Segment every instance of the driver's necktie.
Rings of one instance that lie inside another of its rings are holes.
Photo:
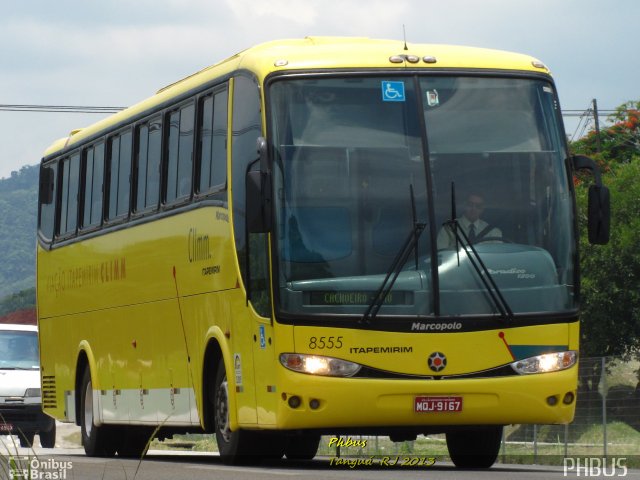
[[[476,242],[476,235],[475,226],[474,224],[470,224],[468,232],[468,238],[470,243],[473,244]]]

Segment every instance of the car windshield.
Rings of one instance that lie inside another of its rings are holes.
[[[0,369],[39,369],[39,358],[37,333],[33,331],[0,330]]]
[[[282,312],[298,315],[363,315],[416,223],[426,227],[381,306],[379,315],[408,316],[443,316],[499,313],[480,277],[488,272],[514,313],[558,312],[574,309],[574,248],[572,203],[565,165],[566,154],[553,85],[541,79],[472,76],[360,77],[282,79],[270,87],[271,124],[273,144],[278,286],[277,297]],[[453,228],[469,236],[486,268],[483,273],[474,269]]]

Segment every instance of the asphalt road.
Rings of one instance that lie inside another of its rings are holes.
[[[601,459],[593,459],[590,469],[583,463],[579,469],[569,463],[566,468],[542,466],[497,464],[489,470],[458,470],[450,463],[432,463],[429,458],[393,456],[388,457],[360,458],[360,464],[353,459],[330,457],[319,457],[309,462],[292,462],[284,460],[250,467],[235,467],[224,465],[215,453],[156,450],[149,451],[143,461],[115,457],[110,459],[86,457],[79,443],[79,426],[59,423],[56,449],[42,449],[37,438],[33,449],[18,448],[16,438],[9,442],[10,437],[0,437],[0,480],[19,480],[16,471],[27,470],[22,478],[64,480],[187,480],[195,479],[254,480],[301,479],[305,480],[346,479],[380,480],[395,479],[411,480],[470,479],[491,480],[575,478],[625,478],[640,480],[640,471],[623,468],[624,462],[619,460],[614,470],[610,458],[606,469],[602,469]],[[8,463],[13,459],[13,467]]]
[[[340,465],[338,460],[327,457],[317,458],[310,462],[296,462],[280,461],[258,466],[244,467],[235,467],[224,465],[216,454],[202,454],[182,452],[150,451],[143,461],[116,458],[107,459],[86,457],[81,449],[66,449],[60,448],[45,450],[37,447],[32,450],[18,449],[12,455],[20,468],[31,469],[30,478],[72,480],[147,480],[214,479],[249,480],[302,479],[306,480],[337,479],[361,479],[365,480],[390,479],[422,480],[457,479],[506,479],[603,478],[627,478],[640,480],[640,471],[623,469],[603,471],[595,465],[593,469],[578,471],[569,469],[565,472],[563,467],[504,465],[499,464],[488,470],[459,470],[447,463],[426,466],[426,462],[421,466],[402,466],[402,458],[393,466],[394,457],[389,458],[385,465],[382,458],[375,458],[372,466],[358,466]],[[0,479],[10,479],[7,461],[4,453],[0,458]]]

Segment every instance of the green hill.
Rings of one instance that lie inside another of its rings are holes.
[[[39,170],[38,166],[24,166],[18,172],[13,172],[9,178],[0,179],[0,250],[3,254],[3,258],[0,264],[0,299],[12,294],[35,287],[35,260],[36,238],[38,182]]]

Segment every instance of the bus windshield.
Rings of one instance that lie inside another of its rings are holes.
[[[570,184],[565,166],[566,152],[555,93],[552,84],[543,79],[489,76],[425,76],[318,77],[283,79],[273,82],[269,91],[276,215],[277,301],[281,312],[301,318],[307,315],[363,316],[391,265],[417,224],[426,226],[381,305],[379,316],[395,317],[497,315],[498,311],[481,277],[489,274],[514,314],[555,313],[575,310],[574,285],[575,238]],[[460,236],[473,246],[486,268],[475,269]]]

